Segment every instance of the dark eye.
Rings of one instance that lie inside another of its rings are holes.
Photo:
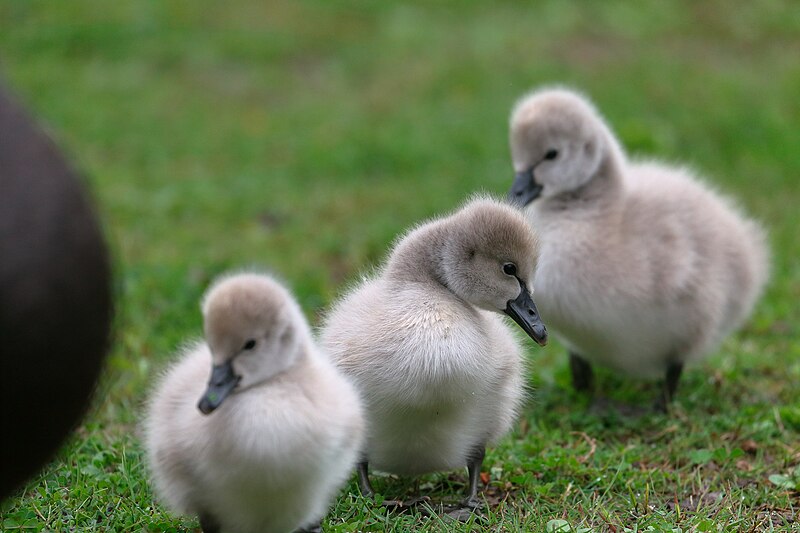
[[[545,160],[552,160],[556,159],[558,155],[558,151],[554,149],[549,149],[546,153],[544,157]]]
[[[250,350],[254,348],[256,344],[256,341],[252,339],[250,339],[245,344],[244,343],[243,350]]]
[[[510,263],[505,263],[503,266],[503,272],[506,274],[511,276],[516,275],[517,271],[517,269],[516,264],[508,262]]]

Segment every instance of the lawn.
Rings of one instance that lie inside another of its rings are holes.
[[[526,91],[541,84],[566,83],[590,93],[630,152],[690,164],[768,226],[773,252],[772,282],[750,321],[705,362],[686,372],[672,413],[635,418],[587,411],[587,400],[571,391],[564,349],[554,340],[544,350],[529,343],[531,397],[515,431],[488,452],[484,468],[486,511],[466,524],[450,523],[423,506],[395,512],[360,497],[354,480],[345,488],[323,524],[326,531],[688,531],[784,531],[800,529],[800,246],[797,223],[800,195],[800,5],[790,0],[758,2],[499,2],[211,1],[181,2],[79,0],[67,2],[4,0],[0,5],[0,72],[86,175],[114,255],[117,311],[113,347],[91,411],[56,459],[2,506],[1,531],[200,531],[195,519],[173,517],[152,498],[136,428],[151,381],[184,340],[201,334],[198,300],[210,280],[227,269],[254,266],[272,270],[289,283],[313,325],[345,287],[380,261],[396,235],[419,220],[451,210],[476,190],[503,196],[513,179],[507,144],[507,120],[512,103]],[[628,404],[650,401],[656,385],[635,382],[600,372],[600,387]],[[438,503],[461,494],[466,475],[459,471],[424,476],[417,487]],[[376,478],[376,490],[392,498],[417,490],[413,479]]]

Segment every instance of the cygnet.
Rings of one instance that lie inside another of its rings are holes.
[[[541,249],[534,285],[543,317],[568,350],[575,389],[592,390],[592,364],[598,364],[635,378],[665,378],[663,390],[656,405],[663,410],[674,395],[683,367],[714,350],[721,340],[741,324],[750,313],[768,278],[768,251],[764,230],[734,205],[702,183],[689,169],[649,161],[629,161],[605,121],[586,98],[571,90],[558,88],[538,90],[520,100],[511,114],[510,141],[515,177],[508,199],[526,207],[525,215],[541,236]]]
[[[144,426],[148,461],[156,494],[176,512],[199,515],[203,532],[287,532],[299,527],[314,527],[326,513],[329,504],[356,464],[364,435],[361,401],[353,385],[315,345],[301,310],[286,289],[268,276],[245,273],[222,278],[209,289],[202,304],[206,342],[190,347],[162,378],[149,403]]]
[[[355,381],[365,403],[367,438],[358,472],[362,493],[372,495],[367,465],[388,473],[413,475],[468,466],[469,484],[463,509],[478,508],[477,485],[486,445],[507,433],[515,419],[524,396],[523,351],[501,313],[509,314],[537,343],[544,345],[547,335],[529,291],[538,252],[536,236],[518,210],[492,199],[474,198],[454,214],[422,224],[397,241],[384,267],[372,278],[363,281],[333,306],[325,321],[321,341],[337,365]]]

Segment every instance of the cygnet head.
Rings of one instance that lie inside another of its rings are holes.
[[[203,300],[202,307],[205,335],[212,357],[212,374],[206,391],[197,406],[204,414],[208,414],[218,407],[229,395],[260,383],[289,368],[299,357],[302,343],[309,335],[308,328],[299,308],[285,288],[267,276],[255,274],[239,274],[223,278],[211,286]]]
[[[536,236],[519,211],[506,204],[486,198],[478,198],[469,202],[448,220],[451,227],[443,244],[440,268],[444,283],[454,294],[480,308],[508,314],[540,345],[546,344],[547,336],[546,329],[540,318],[530,292],[538,255],[538,242]]]
[[[575,92],[565,89],[544,89],[530,94],[520,100],[512,112],[510,123],[510,145],[515,174],[515,180],[509,193],[509,200],[519,205],[526,205],[540,196],[546,198],[577,189],[589,182],[598,172],[605,158],[616,157],[621,153],[615,140],[598,112],[587,99]]]

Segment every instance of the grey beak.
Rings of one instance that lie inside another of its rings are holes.
[[[543,186],[535,181],[534,166],[528,169],[515,174],[515,178],[507,198],[513,204],[523,207],[538,197],[541,193]]]
[[[540,317],[537,309],[529,291],[523,281],[518,278],[521,289],[520,293],[516,299],[508,301],[505,311],[535,342],[541,346],[547,345],[547,333],[546,328]]]
[[[211,377],[207,388],[198,405],[199,410],[204,414],[209,414],[221,405],[225,398],[229,395],[239,382],[240,377],[234,373],[231,360],[224,363],[213,367]]]

